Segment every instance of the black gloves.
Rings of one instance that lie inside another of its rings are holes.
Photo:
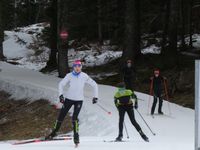
[[[133,93],[132,97],[135,101],[134,104],[134,108],[137,109],[138,109],[138,100],[136,95],[134,94]]]
[[[65,99],[63,95],[62,95],[59,96],[60,103],[63,103],[64,105]]]
[[[92,101],[93,104],[96,104],[98,100],[99,99],[94,97]]]

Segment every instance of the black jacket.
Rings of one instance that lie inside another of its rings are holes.
[[[161,76],[155,77],[154,75],[153,80],[153,89],[154,93],[156,96],[160,96],[162,93],[162,89],[164,78]]]
[[[136,72],[134,67],[133,66],[129,67],[126,65],[122,68],[122,72],[123,78],[131,78],[135,79],[136,76]]]

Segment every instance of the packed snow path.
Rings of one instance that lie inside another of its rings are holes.
[[[141,100],[139,102],[139,110],[149,125],[156,134],[156,136],[153,136],[135,110],[136,119],[144,131],[150,139],[150,143],[145,143],[140,137],[130,122],[127,115],[125,121],[131,139],[126,139],[126,134],[124,130],[124,139],[128,142],[114,143],[107,143],[102,141],[107,140],[112,140],[118,135],[118,114],[113,102],[113,98],[116,88],[111,86],[99,85],[99,103],[113,113],[110,115],[104,112],[101,108],[96,105],[93,105],[91,101],[92,97],[92,92],[90,88],[86,86],[85,91],[85,101],[79,118],[80,120],[80,137],[81,143],[78,149],[83,150],[122,150],[120,149],[129,150],[194,150],[194,111],[190,109],[179,106],[175,104],[170,104],[172,115],[159,116],[157,115],[154,119],[147,114],[149,96],[141,93],[136,93]],[[60,79],[34,71],[17,67],[0,61],[0,89],[5,90],[11,93],[13,97],[20,99],[29,97],[31,100],[41,98],[45,98],[49,100],[53,103],[58,103],[57,98],[57,86]],[[69,150],[74,149],[73,141],[55,141],[40,143],[36,143],[24,145],[10,145],[11,141],[6,142],[0,142],[0,148],[4,150],[55,150]],[[164,107],[163,111],[168,115],[168,107],[167,102],[164,102]]]

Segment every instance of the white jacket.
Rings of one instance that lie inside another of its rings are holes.
[[[72,73],[68,73],[65,77],[65,78],[62,79],[59,84],[59,96],[62,95],[64,95],[64,97],[69,99],[72,100],[76,101],[80,101],[84,100],[84,89],[85,83],[86,83],[92,86],[94,90],[94,97],[98,98],[98,88],[97,83],[86,74],[87,73],[82,72],[77,76],[73,75]],[[69,87],[65,92],[64,89],[64,88],[67,84]]]

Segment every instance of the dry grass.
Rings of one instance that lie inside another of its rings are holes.
[[[39,137],[47,135],[51,130],[53,126],[57,116],[59,112],[59,110],[54,109],[54,107],[50,105],[48,101],[44,100],[38,100],[31,103],[26,100],[20,100],[16,101],[12,99],[8,98],[10,97],[6,92],[0,91],[0,140],[22,139],[25,139]],[[64,122],[60,131],[62,133],[66,133],[70,131],[71,131],[72,127],[71,126],[71,120],[69,116],[67,116]]]

